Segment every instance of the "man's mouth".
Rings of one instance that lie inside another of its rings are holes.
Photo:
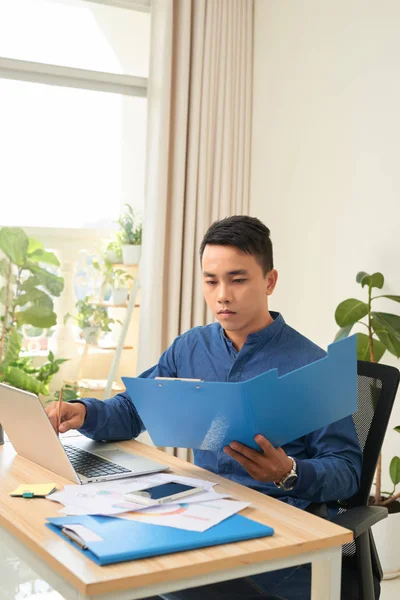
[[[236,314],[233,311],[227,310],[222,310],[218,312],[219,315],[223,315]]]

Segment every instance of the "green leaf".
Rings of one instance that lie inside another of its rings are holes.
[[[375,319],[379,324],[381,328],[385,330],[400,341],[400,316],[388,313],[380,312],[372,312],[371,317]]]
[[[395,428],[394,426],[394,430],[400,433],[400,426],[396,426]]]
[[[369,339],[367,335],[362,333],[357,333],[357,356],[358,360],[370,361],[369,343]],[[375,360],[377,363],[381,359],[386,349],[383,343],[373,337],[373,348]]]
[[[37,277],[33,275],[31,276],[30,276],[21,284],[20,289],[22,291],[28,292],[39,285],[40,285],[40,281],[38,277]]]
[[[335,315],[335,319],[337,324],[341,327],[345,327],[349,325],[354,325],[358,321],[368,314],[368,306],[367,304],[356,299],[347,299],[339,304],[336,310]]]
[[[28,247],[28,238],[25,233],[21,228],[3,227],[0,231],[0,248],[13,263],[18,266],[23,266],[26,259]]]
[[[48,395],[49,393],[48,387],[42,382],[38,380],[32,375],[27,374],[27,373],[18,367],[11,366],[7,370],[6,374],[5,379],[9,384],[20,389],[28,391],[37,394],[41,394]]]
[[[43,263],[56,266],[60,265],[59,261],[54,253],[50,252],[40,249],[39,249],[34,252],[28,256],[29,260],[39,263]]]
[[[37,250],[44,250],[44,246],[40,241],[30,237],[28,237],[28,247],[27,254],[29,255],[33,253]]]
[[[342,327],[337,333],[334,339],[335,342],[341,340],[345,338],[347,338],[350,333],[353,326],[353,324],[351,324],[344,327]]]
[[[394,295],[380,295],[379,298],[387,298],[397,302],[400,302],[400,296]]]
[[[49,295],[45,292],[36,288],[32,288],[29,292],[22,294],[17,298],[16,305],[21,306],[25,306],[30,303],[36,306],[53,310],[53,301]]]
[[[356,276],[356,282],[360,284],[365,277],[370,277],[368,273],[361,271],[362,272],[358,272]]]
[[[36,327],[45,328],[49,328],[56,325],[57,318],[55,312],[48,307],[42,306],[33,305],[26,309],[16,313],[16,319],[18,326],[25,324],[29,324]]]
[[[8,260],[5,258],[4,258],[0,260],[0,276],[6,278],[8,277],[9,269],[9,260]]]
[[[371,288],[377,288],[382,289],[382,288],[384,284],[384,277],[382,273],[378,272],[376,272],[371,276],[369,284]]]
[[[45,269],[39,266],[34,263],[27,262],[25,266],[36,278],[37,284],[42,286],[49,291],[52,296],[60,296],[64,286],[64,282],[63,278],[51,273]]]
[[[400,484],[400,457],[396,456],[392,458],[389,469],[391,479],[395,487],[399,482]]]
[[[371,325],[375,333],[378,337],[380,341],[384,344],[388,351],[398,358],[400,358],[400,340],[384,327],[378,319],[372,317],[371,321]]]
[[[8,333],[5,352],[3,362],[4,365],[8,365],[18,359],[21,350],[22,344],[22,337],[15,327],[11,327]]]

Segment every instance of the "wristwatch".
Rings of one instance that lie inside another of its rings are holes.
[[[288,456],[292,461],[292,468],[290,472],[286,475],[278,482],[274,482],[277,487],[282,490],[287,491],[292,491],[296,484],[298,479],[297,466],[296,461],[292,457]]]

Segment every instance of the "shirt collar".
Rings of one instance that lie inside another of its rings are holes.
[[[266,342],[273,338],[274,336],[282,330],[285,325],[284,317],[278,312],[270,311],[270,314],[274,321],[261,330],[251,334],[249,334],[246,340],[246,345],[255,344],[262,342]],[[221,336],[230,348],[233,348],[233,342],[229,339],[221,325],[220,326],[220,332]]]

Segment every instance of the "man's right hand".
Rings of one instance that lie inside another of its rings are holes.
[[[59,402],[53,402],[45,409],[51,423],[57,433],[63,433],[71,429],[78,429],[82,427],[86,416],[86,407],[83,403],[77,402],[67,403],[69,402],[63,402],[61,406],[61,421],[59,425],[58,420]]]

